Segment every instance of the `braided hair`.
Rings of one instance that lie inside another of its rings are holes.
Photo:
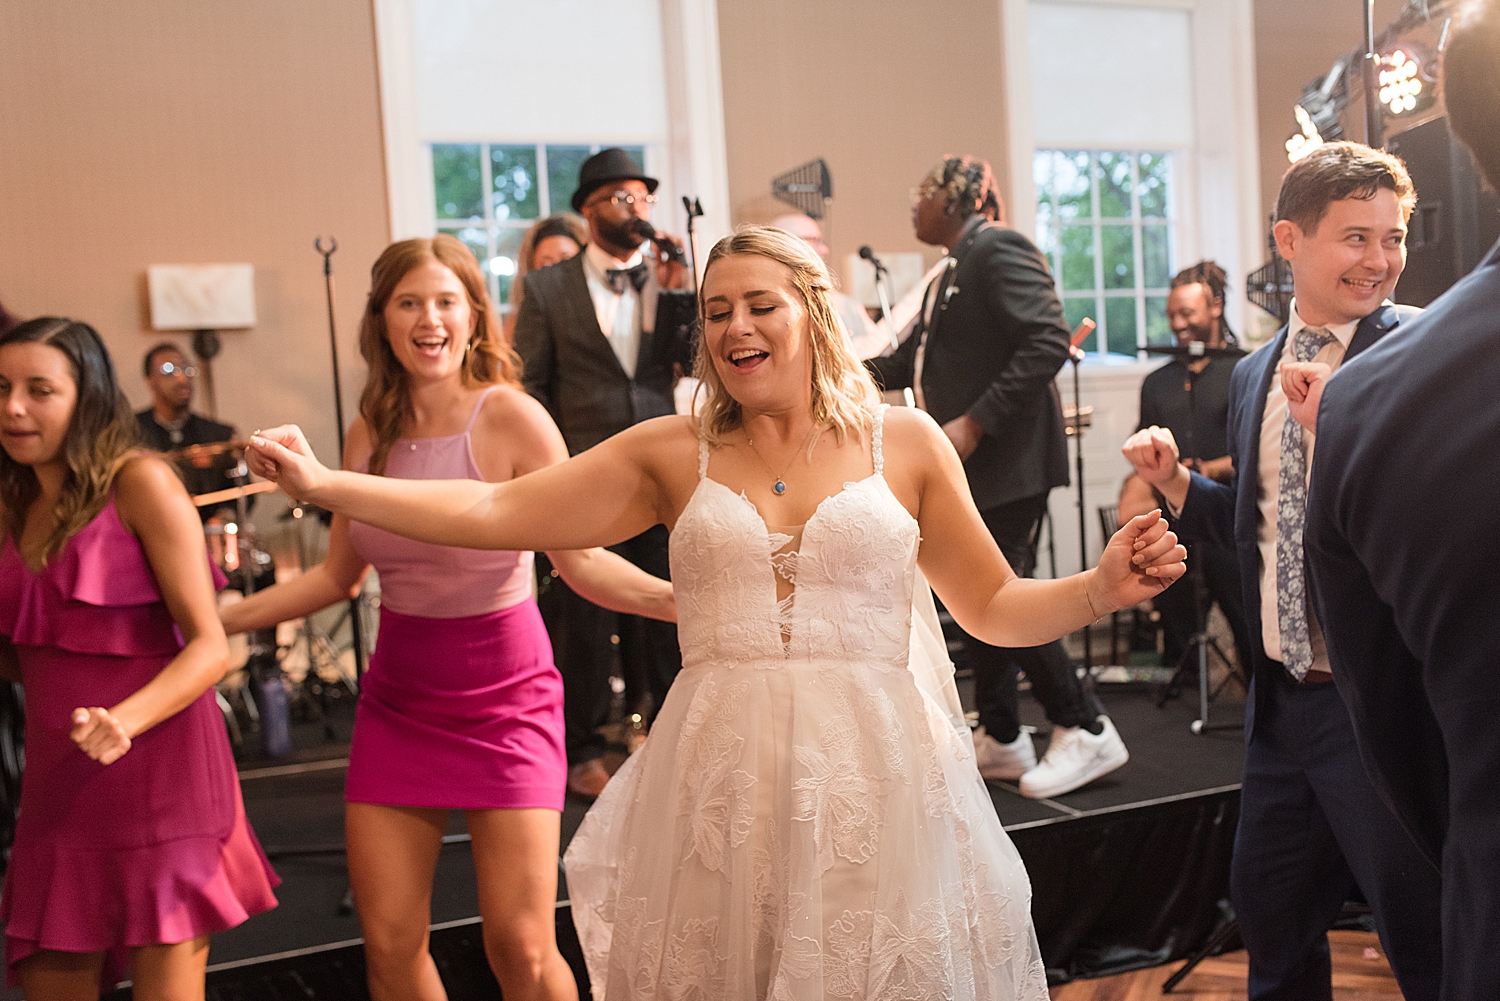
[[[1216,302],[1222,309],[1227,301],[1227,272],[1213,260],[1203,260],[1180,271],[1170,281],[1170,291],[1201,283],[1206,289],[1211,301]],[[1221,314],[1219,319],[1222,338],[1226,346],[1238,346],[1238,339],[1229,327],[1227,316]]]
[[[922,186],[928,193],[941,189],[948,194],[947,213],[966,218],[978,212],[992,221],[999,221],[1002,213],[997,184],[988,161],[968,155],[949,155],[929,173]]]

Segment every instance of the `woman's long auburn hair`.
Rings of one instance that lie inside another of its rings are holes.
[[[77,394],[74,410],[60,448],[68,469],[58,500],[51,510],[56,524],[43,547],[40,559],[44,563],[62,549],[68,539],[86,526],[108,504],[119,469],[137,452],[138,424],[116,379],[113,362],[99,334],[90,325],[67,318],[42,317],[17,325],[0,336],[0,347],[20,343],[40,343],[60,350],[70,361]],[[0,448],[0,529],[19,545],[27,511],[42,491],[32,466],[16,462]]]
[[[698,308],[702,331],[693,372],[707,396],[700,412],[701,434],[715,448],[723,443],[723,435],[743,425],[741,405],[729,395],[706,349],[706,320],[703,291],[714,265],[730,255],[759,255],[773,260],[787,268],[791,283],[806,307],[812,356],[812,417],[815,425],[832,429],[840,444],[850,437],[860,440],[873,426],[874,409],[880,398],[873,380],[851,348],[842,323],[828,298],[833,284],[823,261],[802,239],[775,228],[746,225],[716,243],[705,262],[703,282],[699,285]]]
[[[481,268],[473,253],[456,238],[442,233],[435,237],[405,240],[389,245],[372,266],[370,290],[360,329],[360,349],[369,371],[360,402],[360,412],[367,425],[373,445],[368,472],[382,476],[390,451],[413,416],[407,374],[389,345],[383,311],[400,281],[412,270],[433,261],[448,267],[465,287],[470,307],[478,319],[466,348],[462,372],[465,385],[520,384],[521,362],[504,340],[498,315],[489,297]]]

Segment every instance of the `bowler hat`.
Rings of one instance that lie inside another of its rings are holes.
[[[638,180],[645,183],[648,193],[653,193],[659,184],[658,180],[647,176],[626,151],[618,148],[607,148],[592,156],[583,163],[580,169],[578,187],[571,200],[572,209],[580,211],[586,198],[600,187],[611,182],[625,180]]]

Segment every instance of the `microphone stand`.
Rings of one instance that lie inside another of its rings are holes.
[[[874,277],[879,303],[883,318],[887,324],[892,351],[899,349],[899,334],[895,327],[890,309],[888,289],[889,275],[888,270],[879,257],[874,254],[870,247],[867,245],[860,248],[860,256],[870,262],[874,269]]]
[[[870,262],[874,269],[874,278],[882,316],[887,325],[891,348],[894,353],[900,346],[899,334],[891,314],[888,290],[889,278],[888,269],[868,245],[863,245],[858,252],[861,257]],[[914,390],[908,386],[903,392],[905,405],[910,408],[915,408]]]
[[[315,248],[323,257],[330,344],[331,351],[337,438],[340,468],[343,464],[345,447],[345,429],[334,308],[333,275],[331,265],[331,258],[338,248],[337,240],[330,235],[329,246],[325,251],[321,237],[315,238]],[[363,646],[362,625],[359,608],[359,598],[350,598],[349,607],[353,653],[355,661],[355,687],[357,691],[362,678],[365,662]]]
[[[1090,318],[1085,318],[1074,333],[1069,345],[1069,360],[1072,365],[1074,408],[1072,427],[1075,446],[1075,458],[1081,570],[1085,572],[1091,567],[1087,552],[1087,528],[1082,438],[1084,427],[1081,400],[1080,365],[1086,355],[1080,344],[1097,326]],[[1083,654],[1085,672],[1092,667],[1092,622],[1083,629]]]
[[[687,214],[686,231],[686,236],[691,265],[693,286],[696,290],[698,282],[696,239],[694,220],[704,214],[699,199],[682,196],[682,203]]]

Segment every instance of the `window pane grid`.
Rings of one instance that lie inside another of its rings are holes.
[[[1162,152],[1038,150],[1032,169],[1037,201],[1038,241],[1052,268],[1069,326],[1091,314],[1099,328],[1083,345],[1087,351],[1133,353],[1169,338],[1164,306],[1176,244],[1171,209],[1171,156]]]

